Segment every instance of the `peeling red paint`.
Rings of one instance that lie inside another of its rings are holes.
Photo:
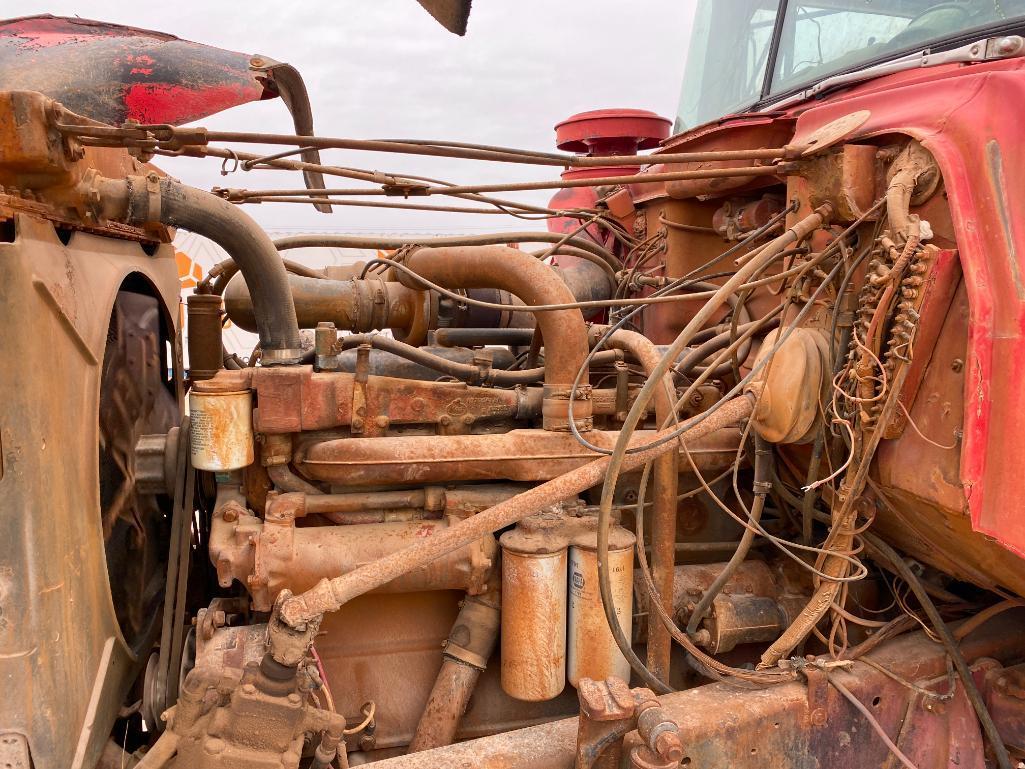
[[[154,123],[178,123],[194,121],[240,104],[277,95],[250,68],[250,56],[184,40],[162,33],[83,19],[37,16],[0,21],[0,89],[34,89],[54,98],[73,111],[108,124],[118,124],[129,118]]]
[[[261,97],[262,88],[254,82],[253,87],[248,89],[232,85],[213,86],[199,90],[174,83],[135,83],[129,86],[124,96],[128,119],[133,119],[145,123],[185,123]]]

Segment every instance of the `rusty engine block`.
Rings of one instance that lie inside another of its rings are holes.
[[[374,762],[386,767],[670,767],[851,765],[983,766],[1025,756],[1022,573],[1013,542],[991,538],[980,521],[1004,495],[986,468],[987,503],[970,497],[966,400],[971,298],[960,265],[967,263],[949,158],[862,105],[830,105],[683,134],[643,157],[669,130],[657,115],[634,113],[632,149],[606,157],[576,136],[593,114],[560,125],[564,166],[606,170],[606,176],[552,181],[551,231],[403,243],[345,236],[306,236],[274,242],[241,210],[249,190],[193,190],[150,165],[156,155],[218,156],[218,133],[166,123],[109,125],[33,91],[0,90],[0,268],[5,336],[0,491],[27,527],[5,547],[0,665],[15,693],[0,709],[0,755],[48,766],[328,768]],[[206,235],[229,253],[186,301],[188,370],[184,367],[172,228]],[[313,271],[280,255],[304,246],[366,247],[396,250],[346,273]],[[338,171],[309,153],[359,143],[311,136],[298,109],[294,146],[307,148],[301,161],[271,157],[271,166],[304,171],[313,190]],[[227,354],[221,340],[226,320],[260,335],[251,360]],[[489,160],[510,150],[439,145],[437,151]],[[435,195],[424,182],[395,177],[384,186]],[[331,196],[295,190],[320,207]]]

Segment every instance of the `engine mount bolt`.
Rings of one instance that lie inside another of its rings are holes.
[[[678,734],[671,732],[664,732],[659,734],[655,741],[655,749],[659,756],[668,761],[672,761],[679,762],[683,757],[683,749]]]

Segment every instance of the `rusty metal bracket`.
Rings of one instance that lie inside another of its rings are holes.
[[[32,763],[28,742],[23,734],[16,732],[5,732],[0,735],[0,764],[7,769],[31,769]]]
[[[645,688],[630,689],[622,679],[610,677],[601,682],[582,678],[578,685],[580,708],[575,764],[575,769],[613,769],[620,766],[621,762],[624,736],[636,728],[643,743],[631,750],[630,763],[638,769],[667,769],[678,766],[683,756],[678,726],[661,707],[653,692]]]
[[[366,419],[367,385],[369,374],[369,360],[372,347],[369,343],[362,343],[357,349],[357,355],[353,385],[352,405],[351,412],[351,433],[356,435],[364,433]]]
[[[808,724],[810,728],[826,726],[828,718],[828,707],[829,687],[828,676],[824,669],[817,667],[806,665],[799,668],[800,672],[805,678],[807,682],[807,714]]]
[[[583,678],[579,683],[578,692],[580,704],[580,718],[578,727],[575,769],[590,769],[594,767],[605,769],[619,766],[622,749],[622,738],[634,728],[636,702],[634,694],[622,680],[611,677],[601,682]]]
[[[424,196],[429,194],[429,185],[421,183],[414,183],[407,181],[403,183],[395,181],[382,185],[385,196],[403,197],[406,198],[413,196]]]

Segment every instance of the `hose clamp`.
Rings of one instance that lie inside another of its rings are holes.
[[[147,218],[152,222],[159,222],[161,214],[161,201],[160,178],[154,171],[145,176],[146,185],[145,185],[147,197]]]
[[[279,365],[293,365],[300,362],[303,350],[295,348],[287,348],[285,349],[270,349],[262,350],[261,357],[261,363],[266,366]]]

